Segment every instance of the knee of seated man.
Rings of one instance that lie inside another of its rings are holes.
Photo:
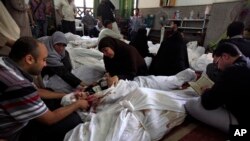
[[[200,97],[194,97],[196,98],[192,98],[192,99],[187,101],[184,105],[185,110],[189,113],[191,111],[193,111],[201,106],[200,99]]]

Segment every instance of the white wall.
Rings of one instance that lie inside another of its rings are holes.
[[[139,0],[138,7],[141,8],[152,8],[159,7],[160,3],[160,0]]]
[[[176,6],[185,6],[200,5],[205,5],[214,3],[223,2],[228,2],[237,1],[241,1],[239,0],[176,0]]]
[[[214,0],[214,3],[225,2],[240,1],[244,1],[242,0]]]
[[[199,5],[203,5],[212,4],[214,0],[176,0],[176,6],[184,6]]]
[[[185,6],[200,5],[205,5],[214,3],[223,2],[242,1],[240,0],[176,0],[176,6]],[[139,6],[137,7],[142,8],[150,8],[159,7],[160,3],[160,0],[139,0]],[[112,0],[113,3],[117,2],[119,0]]]

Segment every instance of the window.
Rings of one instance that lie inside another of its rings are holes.
[[[93,11],[94,13],[93,9],[94,5],[94,0],[75,0],[75,4],[77,11],[76,19],[77,18],[82,18],[84,15],[84,11],[89,10],[91,15],[93,16]]]
[[[94,0],[85,0],[86,2],[86,8],[93,8],[94,6]]]

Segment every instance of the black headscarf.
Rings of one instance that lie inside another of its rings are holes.
[[[148,49],[149,49],[148,43],[147,43],[148,41],[147,32],[145,28],[140,28],[137,32],[137,33],[135,37],[129,44],[135,47],[141,55],[144,58],[148,56],[149,56],[149,57],[153,55],[151,54],[150,54]]]
[[[125,79],[132,80],[135,76],[142,75],[147,75],[148,70],[145,61],[135,48],[129,45],[124,42],[117,39],[115,39],[111,37],[105,37],[101,39],[99,43],[98,48],[100,51],[104,48],[106,47],[110,47],[114,52],[115,53],[113,58],[109,58],[105,56],[104,57],[104,61],[105,67],[107,72],[109,72],[111,76],[116,75],[121,79]]]
[[[107,47],[111,47],[115,52],[115,46],[119,45],[118,44],[116,41],[115,39],[114,41],[114,38],[109,37],[105,37],[101,39],[98,46],[99,51],[100,51],[104,48]]]

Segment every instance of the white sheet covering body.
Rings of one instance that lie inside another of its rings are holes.
[[[133,91],[129,94],[113,103],[105,103],[110,106],[100,106],[96,114],[92,115],[91,120],[79,125],[66,134],[64,141],[100,141],[98,140],[107,141],[126,141],[130,140],[137,141],[146,141],[159,140],[168,132],[174,127],[182,123],[186,115],[185,113],[184,106],[183,106],[187,99],[193,96],[182,95],[186,96],[179,95],[175,93],[186,92],[184,91],[164,91],[156,90],[145,88],[138,88]]]
[[[97,81],[98,80],[102,78],[105,72],[105,71],[104,67],[98,64],[94,64],[90,65],[88,64],[86,64],[79,67],[76,69],[72,70],[72,73],[77,77],[83,81],[88,85],[92,84],[92,83]],[[75,90],[74,89],[73,87],[72,87],[61,78],[59,76],[55,75],[49,78],[46,78],[46,77],[43,79],[45,86],[50,88],[54,90],[55,91],[60,92],[69,93]]]
[[[71,140],[78,141],[94,141],[98,140],[115,141],[125,141],[129,140],[144,141],[159,140],[174,127],[182,123],[186,114],[183,106],[187,99],[194,96],[194,93],[187,90],[172,90],[180,87],[184,83],[195,79],[194,71],[187,69],[174,76],[163,76],[160,81],[156,81],[160,78],[155,79],[155,77],[137,77],[139,81],[128,81],[120,80],[116,87],[112,87],[102,92],[105,96],[100,104],[95,110],[96,114],[90,113],[90,114],[79,112],[85,122],[67,133],[65,137],[65,141]],[[138,88],[142,86],[154,87],[158,85],[165,86],[164,90],[170,90],[168,91],[163,91],[146,88]]]
[[[95,110],[96,113],[79,111],[78,112],[81,117],[85,122],[81,124],[67,133],[64,140],[68,141],[144,141],[159,140],[174,127],[182,123],[185,117],[184,103],[191,97],[195,96],[194,91],[189,89],[185,90],[173,90],[181,87],[183,83],[190,81],[195,80],[196,76],[193,70],[188,69],[179,73],[175,76],[148,76],[146,77],[142,76],[136,77],[134,81],[128,81],[120,80],[116,87],[112,87],[100,93],[101,95],[105,95],[101,102]],[[70,43],[67,48],[70,54],[74,69],[73,73],[80,78],[80,79],[90,83],[102,77],[105,71],[103,62],[101,60],[103,54],[94,49],[86,49],[85,44],[89,45],[89,42],[80,41],[81,38],[70,35],[69,34],[68,39]],[[65,90],[64,92],[68,93],[72,91],[69,85],[63,81],[58,76],[53,83],[52,76],[48,82],[58,90]],[[158,44],[150,51],[157,53],[158,48]],[[161,89],[159,90],[153,90],[148,88]],[[66,105],[70,103],[65,101]],[[59,81],[61,85],[57,85]],[[139,88],[141,87],[149,87],[147,88]]]

